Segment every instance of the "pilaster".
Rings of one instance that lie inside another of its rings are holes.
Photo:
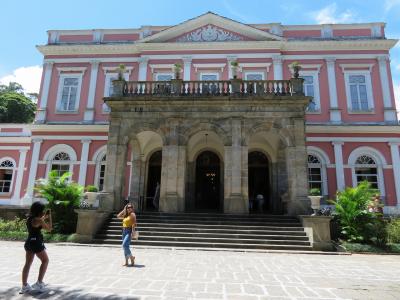
[[[334,146],[335,166],[336,171],[337,189],[340,191],[344,190],[345,188],[344,170],[343,161],[342,147],[344,143],[340,141],[333,141],[332,144]]]
[[[147,77],[148,62],[148,58],[146,57],[140,57],[138,61],[139,61],[139,67],[138,80],[141,81],[146,81]]]
[[[40,138],[33,138],[32,141],[34,145],[33,146],[32,155],[29,174],[28,180],[27,193],[27,197],[28,197],[31,202],[32,200],[33,194],[33,190],[35,182],[38,164],[41,145],[44,139]]]
[[[283,61],[281,56],[279,55],[277,55],[272,57],[273,62],[274,80],[283,80]]]
[[[52,61],[46,61],[43,66],[44,70],[44,74],[42,91],[40,101],[40,105],[37,111],[36,116],[36,123],[45,123],[46,119],[47,107],[48,97],[50,88],[50,84],[52,75],[52,71],[54,62]]]
[[[90,146],[91,140],[89,139],[83,139],[81,140],[82,146],[80,163],[79,176],[78,183],[83,186],[87,185],[86,184],[86,177],[88,162],[89,144]]]
[[[91,61],[91,65],[90,82],[89,87],[87,104],[84,115],[84,122],[89,123],[93,122],[94,118],[94,107],[95,99],[96,87],[98,72],[99,65],[99,61]]]
[[[28,149],[23,149],[19,150],[20,154],[19,158],[19,162],[17,171],[17,175],[15,183],[15,187],[12,202],[15,204],[19,204],[22,182],[25,166],[26,156]]]
[[[387,68],[388,56],[380,56],[378,57],[380,77],[383,98],[384,108],[384,119],[386,122],[393,123],[397,123],[397,114],[396,110],[393,106],[390,92],[390,88]]]
[[[396,200],[397,200],[396,204],[399,209],[400,209],[400,155],[399,151],[400,151],[399,147],[400,143],[390,142],[392,143],[388,143],[390,147],[391,153],[392,162],[394,178],[396,195]]]
[[[192,61],[192,57],[188,56],[184,57],[183,58],[184,67],[183,80],[186,81],[190,81],[191,79],[191,71]]]
[[[330,121],[333,123],[340,123],[341,121],[341,112],[338,107],[337,88],[336,81],[336,77],[335,64],[336,58],[332,57],[329,57],[325,58],[327,66],[328,84],[329,89],[330,109]]]

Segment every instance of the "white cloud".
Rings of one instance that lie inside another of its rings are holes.
[[[400,5],[400,0],[385,0],[385,2],[384,6],[385,12],[387,12],[392,9],[396,6]]]
[[[16,82],[22,85],[26,93],[39,93],[42,70],[42,67],[37,65],[38,66],[21,67],[14,70],[12,74],[7,75],[0,78],[0,83],[6,85],[10,82]]]
[[[313,19],[319,24],[328,24],[343,23],[354,22],[355,16],[353,12],[348,9],[344,11],[341,13],[337,13],[337,3],[333,3],[329,5],[321,9],[322,10],[315,11],[310,14]]]

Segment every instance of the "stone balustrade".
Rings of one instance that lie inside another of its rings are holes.
[[[303,87],[303,78],[293,78],[289,80],[242,80],[238,79],[211,81],[185,81],[178,79],[173,79],[170,81],[113,81],[113,93],[112,97],[124,97],[147,96],[147,95],[154,96],[228,96],[233,95],[244,96],[304,96]]]

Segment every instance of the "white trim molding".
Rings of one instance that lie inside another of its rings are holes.
[[[349,113],[356,112],[372,112],[374,109],[374,102],[372,86],[371,75],[371,71],[361,70],[344,70],[345,89],[346,93],[346,97],[347,109]],[[368,106],[368,110],[367,111],[360,109],[362,110],[353,110],[352,106],[352,102],[350,88],[350,76],[354,76],[352,75],[357,76],[358,75],[365,76],[365,81],[367,97]]]
[[[339,110],[337,93],[336,76],[335,65],[336,57],[326,57],[325,59],[327,67],[328,83],[329,94],[330,108],[330,121],[333,123],[341,123],[341,111]]]
[[[391,153],[391,157],[393,169],[396,197],[397,203],[396,203],[398,208],[400,209],[400,152],[399,145],[400,147],[400,142],[394,143],[387,143],[390,147]]]
[[[194,68],[195,68],[195,72],[198,72],[198,69],[221,69],[221,72],[223,72],[223,70],[227,64],[225,63],[196,63],[198,64],[193,64]]]
[[[70,66],[72,67],[57,67],[58,73],[60,75],[64,72],[81,73],[85,73],[85,72],[87,69],[87,67],[76,67]]]
[[[383,168],[387,168],[387,163],[384,157],[379,150],[372,147],[365,146],[361,146],[354,149],[350,154],[348,158],[348,165],[351,169],[352,175],[352,181],[353,187],[357,187],[357,180],[355,172],[355,163],[358,158],[363,155],[369,156],[373,158],[376,164],[377,172],[378,190],[379,188],[380,193],[383,198],[385,197],[385,188],[384,181]]]
[[[330,163],[328,155],[321,149],[317,147],[313,146],[307,146],[307,154],[315,156],[320,160],[321,164],[321,174],[322,188],[322,192],[321,190],[322,195],[328,195],[328,189],[327,168]]]
[[[49,172],[50,172],[54,156],[58,153],[63,152],[69,155],[70,159],[68,162],[69,168],[69,172],[73,172],[73,166],[77,161],[77,156],[75,151],[70,145],[64,144],[57,144],[48,149],[45,154],[43,158],[46,164],[46,179],[47,177]],[[68,164],[66,163],[64,162],[64,164]]]
[[[345,189],[345,182],[344,173],[343,158],[342,147],[344,143],[341,141],[333,141],[332,144],[334,148],[335,164],[336,175],[337,187],[338,190],[341,191]]]
[[[79,107],[80,103],[80,99],[82,90],[81,90],[83,78],[83,73],[63,73],[59,75],[58,89],[57,93],[56,106],[56,112],[59,113],[74,113],[78,112]],[[64,85],[64,79],[67,78],[74,78],[78,79],[78,83],[76,97],[73,110],[62,110],[61,107],[62,96]]]
[[[342,63],[338,65],[341,67],[342,71],[342,73],[345,73],[345,70],[348,69],[356,69],[358,70],[353,70],[354,72],[359,71],[363,71],[357,69],[368,69],[369,72],[371,72],[373,67],[376,64],[372,63],[368,63],[370,64],[364,63]]]

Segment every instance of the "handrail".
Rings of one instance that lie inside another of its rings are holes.
[[[300,93],[293,85],[293,80],[237,80],[198,81],[185,81],[181,80],[161,81],[113,81],[114,93],[112,96],[121,96],[128,97],[149,95],[160,96],[227,96],[232,95],[249,96],[282,95],[291,96],[295,93]],[[302,95],[302,83],[300,94]]]

